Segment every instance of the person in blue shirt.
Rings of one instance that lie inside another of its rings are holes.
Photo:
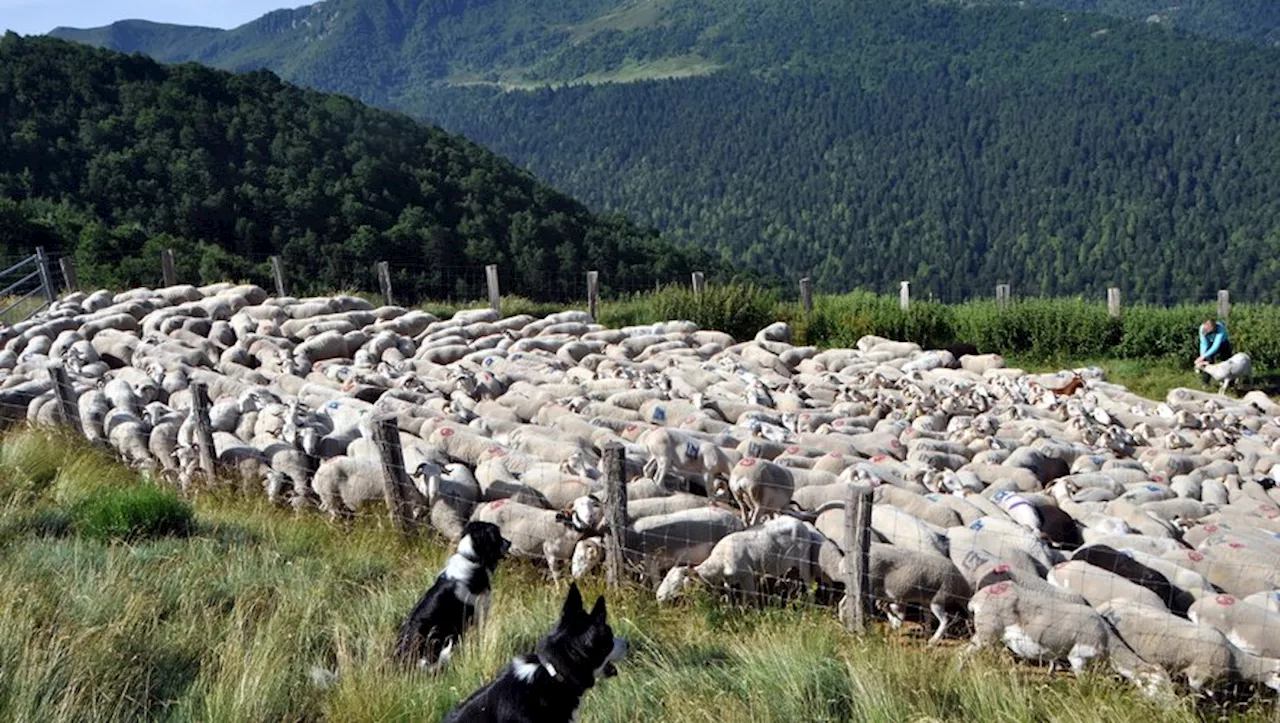
[[[1199,328],[1199,355],[1193,363],[1197,370],[1208,364],[1229,358],[1233,353],[1225,323],[1208,317]],[[1207,380],[1207,376],[1202,371],[1201,376]]]

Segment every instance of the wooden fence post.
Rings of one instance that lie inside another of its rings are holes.
[[[901,310],[906,312],[909,308],[910,302],[910,281],[901,281],[900,286],[899,301]]]
[[[37,247],[36,251],[38,270],[41,282],[42,289],[49,304],[55,303],[57,299],[57,293],[52,280],[52,275],[50,265],[50,261],[43,247]]]
[[[624,474],[624,447],[616,443],[608,443],[602,449],[602,468],[606,485],[606,518],[609,528],[605,541],[606,547],[606,567],[607,583],[610,588],[617,588],[622,581],[625,568],[625,532],[628,526],[626,482]]]
[[[696,295],[701,295],[705,290],[705,277],[703,272],[697,271],[692,273],[692,284],[693,290]]]
[[[1121,316],[1121,293],[1119,288],[1115,287],[1110,287],[1107,291],[1107,299],[1108,313],[1110,317],[1117,318]]]
[[[215,478],[216,471],[215,467],[216,455],[209,413],[211,404],[207,384],[200,382],[194,382],[190,385],[192,405],[190,413],[194,415],[194,432],[199,458],[199,465],[206,477],[206,483],[212,483]]]
[[[71,427],[78,431],[82,432],[75,395],[64,366],[62,363],[54,363],[48,369],[53,385],[53,390],[58,401],[59,419],[61,424]]]
[[[281,257],[277,255],[270,256],[270,263],[275,284],[277,297],[283,298],[287,295],[286,290],[284,274],[283,262]]]
[[[996,289],[996,298],[998,308],[1003,309],[1007,307],[1010,301],[1011,293],[1010,284],[997,284]]]
[[[381,261],[376,264],[376,269],[381,293],[384,299],[385,306],[393,306],[393,299],[390,270],[389,262],[385,261]]]
[[[593,321],[598,321],[599,294],[598,293],[598,271],[587,271],[587,278],[588,311]]]
[[[869,574],[869,564],[872,503],[872,492],[870,487],[853,487],[846,505],[845,526],[844,533],[846,607],[844,611],[846,628],[849,632],[860,633],[865,631],[867,617],[871,607],[871,590]]]
[[[1229,317],[1230,306],[1229,291],[1225,289],[1218,291],[1217,307],[1218,305],[1217,315],[1219,319],[1224,321]]]
[[[500,303],[500,292],[498,270],[498,266],[491,264],[485,267],[490,307],[492,310],[500,312],[501,308]]]
[[[802,307],[805,314],[808,315],[812,313],[813,309],[812,287],[810,277],[804,277],[800,279],[799,285]]]
[[[177,285],[177,280],[174,253],[172,249],[167,248],[161,251],[162,277],[162,282],[165,287],[169,287]]]
[[[74,260],[68,256],[64,256],[59,259],[60,269],[62,273],[66,290],[70,293],[78,291],[78,284],[74,264]]]
[[[409,496],[407,490],[413,486],[404,465],[397,418],[389,415],[374,421],[372,440],[379,453],[383,474],[384,497],[389,511],[393,527],[402,534],[409,534],[411,530],[411,515],[408,504]]]

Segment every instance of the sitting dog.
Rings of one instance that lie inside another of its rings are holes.
[[[569,723],[574,720],[583,696],[594,685],[597,678],[617,675],[614,663],[626,656],[628,641],[615,637],[608,623],[605,598],[598,597],[590,613],[586,613],[578,587],[572,582],[557,626],[538,645],[535,652],[517,657],[502,672],[497,679],[475,692],[444,718],[445,723]]]
[[[491,576],[511,545],[496,525],[483,522],[470,522],[465,526],[455,554],[450,557],[445,567],[402,624],[397,640],[394,656],[398,661],[408,664],[416,660],[419,667],[434,672],[446,665],[462,635],[474,622],[478,614],[487,613],[490,600]]]

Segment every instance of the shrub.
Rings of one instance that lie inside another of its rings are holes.
[[[108,490],[80,502],[73,510],[73,527],[80,535],[97,540],[132,540],[171,536],[186,536],[192,531],[194,516],[190,505],[178,499],[174,493],[149,485],[138,485],[132,487]]]
[[[1188,367],[1197,354],[1197,327],[1206,317],[1214,314],[1214,308],[1207,306],[1182,305],[1169,308],[1146,306],[1136,306],[1125,309],[1122,315],[1122,333],[1114,355],[1124,358],[1140,358],[1173,357],[1184,359]]]
[[[1014,302],[1002,309],[994,302],[971,302],[955,307],[955,340],[974,344],[982,351],[1023,354],[1041,358],[1068,354],[1074,356],[1094,356],[1107,354],[1118,342],[1121,330],[1119,323],[1108,316],[1104,305],[1090,303],[1078,299],[1032,300]]]
[[[690,287],[667,286],[654,293],[651,298],[651,307],[658,320],[690,320],[701,328],[724,331],[738,340],[751,339],[760,329],[776,320],[774,311],[778,303],[778,295],[776,291],[749,284],[710,285],[700,294],[695,294]]]

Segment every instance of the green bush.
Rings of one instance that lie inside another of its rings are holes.
[[[149,485],[138,485],[125,488],[107,490],[81,501],[73,510],[73,527],[81,536],[101,540],[133,540],[172,536],[186,536],[192,531],[194,517],[193,511],[189,504],[177,498],[173,492]]]
[[[1206,317],[1215,314],[1213,307],[1203,306],[1182,305],[1169,308],[1145,306],[1136,306],[1125,309],[1122,315],[1122,333],[1114,355],[1123,358],[1143,358],[1172,357],[1184,359],[1188,366],[1198,353],[1197,327]],[[1230,324],[1234,332],[1235,324]]]
[[[1249,353],[1255,367],[1270,369],[1280,368],[1280,307],[1268,305],[1241,305],[1232,307],[1228,323],[1229,335],[1236,350]]]
[[[1036,357],[1048,357],[1068,354],[1079,357],[1105,355],[1115,346],[1120,336],[1120,324],[1108,316],[1104,305],[1088,303],[1078,299],[1058,299],[1054,300],[1031,300],[1014,302],[1002,309],[994,302],[970,302],[955,307],[955,340],[973,344],[983,351],[1026,354]]]
[[[749,284],[710,285],[700,294],[696,294],[690,287],[668,286],[660,289],[651,296],[651,309],[657,320],[690,320],[703,329],[712,329],[726,332],[738,340],[752,339],[757,331],[776,320],[775,309],[779,300],[777,291]]]

